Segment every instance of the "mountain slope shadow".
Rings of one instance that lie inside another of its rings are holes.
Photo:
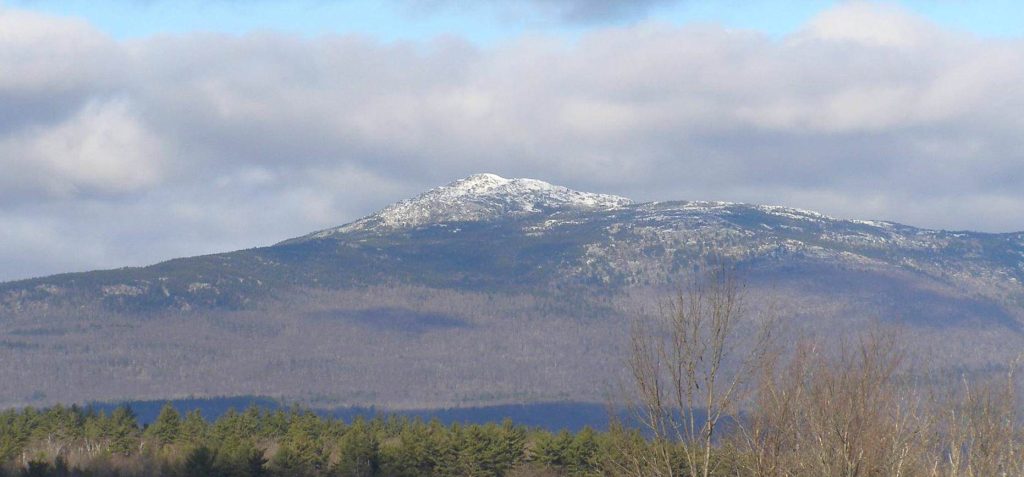
[[[338,320],[347,322],[377,331],[386,332],[397,332],[415,334],[420,334],[432,331],[440,331],[464,328],[472,328],[472,324],[462,319],[442,313],[416,310],[400,307],[377,307],[373,308],[355,310],[349,309],[334,309],[314,311],[306,314],[306,318],[318,321],[331,321]]]

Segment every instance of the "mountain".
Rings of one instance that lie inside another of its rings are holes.
[[[362,230],[392,231],[442,223],[484,221],[502,218],[522,217],[538,213],[551,213],[561,210],[585,210],[594,211],[618,208],[632,204],[631,200],[618,196],[581,192],[533,179],[506,179],[493,174],[484,173],[473,175],[389,206],[377,213],[347,225],[317,232],[301,238],[283,242],[292,243],[335,236]]]
[[[816,335],[835,341],[876,321],[904,326],[906,346],[927,352],[926,366],[937,371],[982,371],[1000,368],[1024,345],[1024,233],[993,234],[928,230],[887,222],[837,219],[813,212],[775,206],[693,201],[635,203],[623,197],[581,192],[539,181],[477,174],[399,202],[360,220],[261,248],[173,260],[146,267],[67,274],[0,284],[0,405],[231,395],[257,395],[290,398],[315,405],[370,405],[399,408],[487,405],[555,401],[601,401],[620,375],[631,317],[653,313],[677,282],[711,253],[736,263],[754,315],[766,309],[780,316],[790,337]]]

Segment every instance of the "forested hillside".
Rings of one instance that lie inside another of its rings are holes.
[[[975,372],[1003,367],[1024,344],[1024,235],[925,230],[886,222],[841,220],[802,210],[718,202],[635,203],[620,197],[574,191],[539,181],[476,175],[430,191],[355,222],[261,248],[174,260],[146,267],[68,274],[0,284],[0,381],[0,405],[45,405],[56,403],[247,395],[297,400],[316,407],[363,406],[408,409],[561,401],[600,402],[622,372],[630,320],[655,313],[660,302],[709,255],[733,262],[747,283],[752,306],[778,313],[791,337],[811,335],[834,340],[879,321],[912,327],[904,345],[931,353],[924,362],[935,370]]]

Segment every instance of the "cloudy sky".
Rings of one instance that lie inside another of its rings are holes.
[[[0,280],[90,269],[146,264],[168,258],[260,246],[353,220],[398,199],[476,172],[537,178],[583,190],[621,194],[640,200],[703,199],[777,204],[812,209],[840,217],[885,219],[926,227],[1000,232],[1024,230],[1024,13],[1014,2],[920,1],[892,3],[831,1],[561,0],[504,1],[414,0],[370,1],[183,0],[0,0]]]

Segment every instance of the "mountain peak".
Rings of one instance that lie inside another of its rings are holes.
[[[492,173],[479,173],[427,191],[416,197],[395,203],[374,214],[347,225],[314,233],[308,238],[319,238],[355,230],[382,229],[389,230],[416,227],[433,223],[492,220],[500,217],[519,216],[540,212],[570,209],[591,210],[611,209],[632,204],[632,200],[619,196],[582,192],[535,179],[521,178],[508,179]]]
[[[456,180],[447,186],[464,185],[474,185],[478,184],[485,185],[490,184],[501,185],[509,182],[512,179],[507,179],[496,174],[490,173],[477,173],[462,179]]]

